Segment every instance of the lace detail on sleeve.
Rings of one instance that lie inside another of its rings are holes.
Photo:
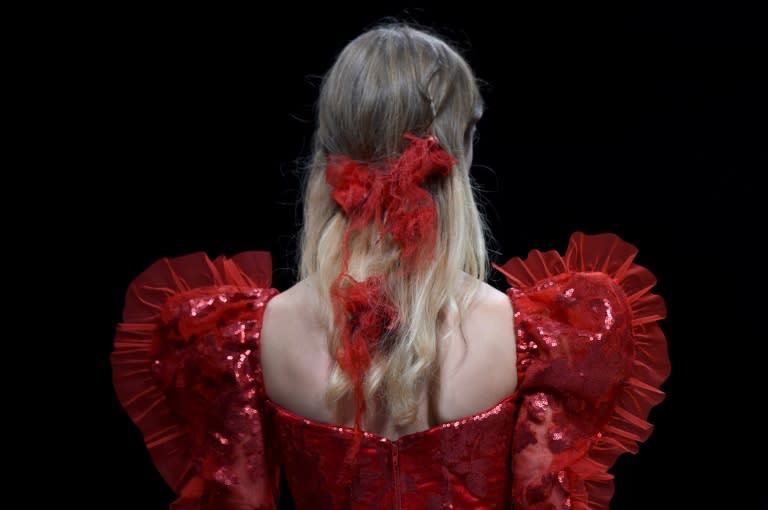
[[[666,315],[663,300],[650,292],[656,280],[650,272],[632,262],[637,249],[612,234],[593,236],[575,233],[564,258],[555,252],[531,252],[526,260],[514,259],[496,268],[505,274],[511,286],[508,293],[513,302],[518,343],[518,366],[522,401],[513,441],[513,500],[520,509],[607,509],[613,492],[612,476],[606,472],[621,453],[637,451],[637,442],[646,440],[653,427],[645,420],[651,408],[664,398],[659,388],[670,372],[665,337],[656,323]]]

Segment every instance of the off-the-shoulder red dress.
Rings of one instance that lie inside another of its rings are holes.
[[[656,322],[665,316],[664,300],[649,292],[656,280],[650,272],[633,263],[636,249],[610,233],[594,236],[573,234],[566,254],[532,251],[526,260],[515,258],[496,268],[505,274],[510,285],[507,293],[514,311],[519,383],[515,392],[484,412],[391,440],[366,431],[356,466],[345,481],[337,478],[354,429],[307,419],[283,408],[265,396],[260,365],[259,338],[264,309],[279,291],[271,287],[271,258],[268,252],[250,252],[211,261],[202,253],[156,262],[132,283],[127,295],[123,321],[118,328],[112,360],[115,388],[122,404],[142,432],[157,468],[179,496],[172,509],[276,509],[282,465],[297,509],[303,509],[607,509],[614,488],[608,470],[622,452],[637,452],[637,443],[646,439],[653,427],[645,421],[650,409],[664,398],[659,388],[669,372],[665,339]]]

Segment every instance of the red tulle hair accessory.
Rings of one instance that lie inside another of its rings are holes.
[[[348,272],[350,234],[375,223],[381,236],[388,235],[400,248],[400,262],[396,277],[406,276],[434,259],[437,239],[437,212],[434,199],[421,185],[432,175],[448,176],[456,161],[438,142],[434,136],[420,137],[405,132],[404,137],[411,142],[399,157],[379,164],[358,162],[345,155],[329,154],[326,165],[326,180],[333,189],[332,196],[349,218],[349,224],[343,236],[341,271],[330,290],[337,324],[341,327],[341,344],[336,354],[339,365],[349,376],[354,386],[356,404],[354,440],[345,460],[349,465],[353,462],[362,441],[362,415],[365,410],[363,387],[364,376],[371,363],[377,342],[385,332],[395,329],[399,322],[398,312],[387,296],[385,275],[373,275],[362,281],[356,281]]]

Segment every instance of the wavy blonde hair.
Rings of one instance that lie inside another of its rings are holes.
[[[420,29],[400,24],[389,24],[367,31],[348,44],[323,79],[318,105],[313,157],[303,181],[303,220],[299,248],[299,277],[312,281],[311,288],[319,294],[320,317],[327,331],[329,353],[334,360],[340,344],[341,327],[335,323],[329,290],[342,268],[342,238],[349,219],[334,201],[325,178],[326,159],[329,153],[344,154],[359,161],[376,162],[397,156],[405,149],[404,131],[420,135],[433,134],[457,162],[450,176],[430,179],[423,185],[434,197],[438,211],[437,258],[431,266],[402,280],[394,277],[401,249],[388,237],[375,244],[378,234],[375,225],[349,238],[349,273],[359,282],[374,274],[389,275],[386,288],[401,317],[400,327],[381,340],[364,381],[366,406],[391,415],[399,427],[413,422],[417,415],[422,389],[437,390],[439,332],[458,326],[490,270],[486,248],[487,224],[477,208],[469,171],[474,126],[482,113],[482,101],[474,74],[463,58],[445,41]],[[352,398],[353,386],[346,373],[334,362],[326,395],[327,404],[335,407],[344,398]],[[464,272],[471,276],[466,283]]]

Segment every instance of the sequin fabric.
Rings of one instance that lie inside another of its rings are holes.
[[[487,411],[459,420],[449,422],[427,430],[406,435],[394,441],[365,431],[352,479],[351,490],[347,490],[344,484],[335,484],[333,474],[343,472],[344,454],[354,435],[354,429],[304,419],[268,400],[266,410],[276,430],[276,442],[291,487],[302,487],[300,491],[292,491],[297,508],[331,509],[336,508],[416,508],[431,509],[454,508],[508,508],[507,462],[516,410],[515,398],[509,397]]]
[[[211,262],[202,254],[160,261],[135,280],[128,292],[124,322],[119,326],[113,355],[114,383],[123,406],[142,431],[157,468],[179,496],[172,510],[277,508],[279,471],[282,466],[297,509],[310,509],[607,509],[613,487],[607,471],[620,453],[637,451],[637,443],[648,437],[651,427],[645,420],[649,409],[664,397],[658,388],[669,372],[664,338],[655,322],[664,316],[663,301],[648,291],[654,281],[652,275],[632,262],[635,248],[612,235],[590,236],[575,233],[566,254],[532,252],[526,260],[514,259],[496,268],[507,276],[518,351],[518,390],[487,411],[392,440],[365,431],[357,462],[348,479],[340,479],[344,457],[354,436],[354,429],[306,419],[272,402],[264,392],[259,352],[262,314],[278,291],[270,287],[268,253],[252,252]]]

